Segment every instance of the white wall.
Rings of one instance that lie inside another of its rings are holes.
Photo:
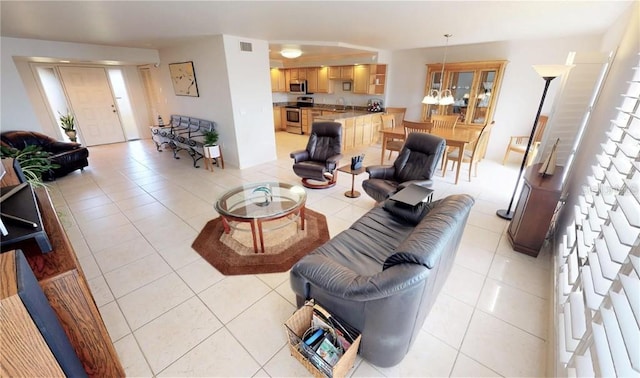
[[[219,143],[223,149],[225,164],[242,168],[275,159],[275,137],[274,132],[267,42],[236,37],[218,35],[160,50],[160,66],[154,76],[159,84],[160,109],[164,119],[168,121],[171,114],[187,115],[216,122],[219,135]],[[193,61],[199,97],[175,96],[169,74],[168,63]],[[253,52],[239,52],[239,41],[251,42],[253,46]]]
[[[600,51],[600,36],[584,36],[575,38],[509,41],[471,45],[449,46],[447,53],[447,62],[494,60],[508,60],[494,116],[495,123],[487,151],[487,158],[501,161],[511,135],[529,135],[544,87],[544,82],[530,66],[537,64],[564,64],[570,51]],[[426,64],[443,62],[444,47],[440,48],[416,49],[394,52],[388,69],[389,75],[387,89],[387,106],[407,106],[406,119],[418,120],[421,114],[426,78]],[[550,111],[558,84],[554,80],[550,87],[542,113]]]
[[[33,57],[88,61],[108,60],[125,62],[126,64],[133,65],[157,62],[159,59],[157,50],[146,49],[111,47],[106,46],[14,38],[0,37],[0,66],[0,125],[3,130],[19,129],[43,132],[53,137],[58,137],[57,126],[54,119],[49,116],[45,102],[36,84],[35,78],[29,66],[28,60]]]
[[[273,123],[273,114],[268,54],[270,49],[266,41],[255,40],[225,35],[223,37],[229,84],[234,118],[235,144],[231,143],[230,147],[237,150],[239,168],[248,167],[276,159],[275,138]],[[240,51],[240,42],[247,42],[252,44],[252,52],[246,52]]]

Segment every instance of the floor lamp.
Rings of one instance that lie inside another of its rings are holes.
[[[525,167],[530,148],[532,143],[548,89],[551,81],[556,78],[569,71],[574,65],[534,65],[533,67],[536,71],[545,81],[545,85],[538,109],[524,155],[514,190],[508,207],[506,210],[502,209],[496,212],[497,216],[510,221],[513,217],[513,213],[511,210],[517,190],[519,186],[520,180]]]

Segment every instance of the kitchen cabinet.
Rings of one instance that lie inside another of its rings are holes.
[[[356,117],[354,123],[354,145],[359,146],[368,145],[372,144],[373,129],[372,126],[372,115],[363,115],[365,116]]]
[[[318,68],[308,68],[306,69],[307,91],[310,93],[318,93]]]
[[[302,133],[305,134],[309,134],[312,122],[311,117],[311,109],[304,108],[302,109],[301,110],[301,117]]]
[[[427,64],[427,80],[425,86],[425,96],[435,90],[441,90],[441,84],[443,89],[451,91],[455,101],[453,105],[423,105],[422,119],[427,120],[431,115],[440,114],[446,115],[455,114],[459,115],[458,126],[463,126],[480,129],[492,121],[505,67],[507,61],[481,61],[475,62],[446,63],[443,76],[442,72],[442,64]]]
[[[290,77],[290,81],[295,81],[299,80],[299,73],[300,69],[296,68],[291,68],[289,69],[288,69]],[[304,71],[304,68],[303,69]]]
[[[354,70],[354,75],[353,86],[352,90],[354,94],[369,94],[369,65],[356,65],[358,66],[352,67]]]
[[[507,233],[510,242],[514,250],[536,258],[543,244],[562,191],[562,176],[563,167],[557,165],[554,175],[544,177],[538,173],[542,164],[538,163],[529,167],[525,173],[523,186]]]
[[[281,131],[285,131],[286,129],[286,107],[280,107],[280,113],[281,125],[280,129]]]
[[[285,71],[277,68],[273,68],[270,70],[271,82],[272,92],[287,92],[287,87],[285,81]]]
[[[381,115],[382,113],[371,114],[372,134],[372,143],[376,143],[376,144],[381,142],[381,138],[380,131],[381,131],[383,127]]]
[[[317,89],[316,93],[330,93],[330,83],[328,75],[329,69],[328,67],[321,67],[317,69]]]
[[[282,107],[274,107],[273,109],[274,123],[274,130],[277,131],[281,130],[283,128],[282,125],[282,110],[281,112]]]
[[[382,64],[378,64],[374,65],[369,65],[369,85],[368,94],[374,94],[381,95],[385,93],[386,77],[386,65]]]
[[[342,80],[354,80],[354,66],[330,66],[329,69],[329,79]]]

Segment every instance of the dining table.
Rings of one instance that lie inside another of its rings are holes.
[[[447,147],[457,147],[462,152],[466,146],[475,142],[479,137],[481,130],[466,128],[442,129],[434,129],[429,133],[445,139]],[[388,140],[405,138],[404,127],[396,127],[394,128],[387,128],[380,130],[382,137],[381,164],[383,164],[387,142]],[[457,164],[456,169],[455,184],[458,183],[460,169],[463,161],[464,155],[463,153],[458,153]]]

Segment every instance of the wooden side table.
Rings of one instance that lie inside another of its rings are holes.
[[[351,169],[351,164],[338,168],[338,172],[339,171],[353,175],[352,176],[352,181],[351,190],[344,193],[345,196],[351,198],[357,198],[362,194],[358,191],[354,191],[354,186],[355,176],[365,172],[365,166],[355,170]]]
[[[507,232],[509,240],[514,250],[536,258],[543,244],[561,194],[562,186],[563,167],[557,165],[554,175],[544,177],[538,173],[541,164],[536,164],[529,167],[525,173],[523,187]]]

